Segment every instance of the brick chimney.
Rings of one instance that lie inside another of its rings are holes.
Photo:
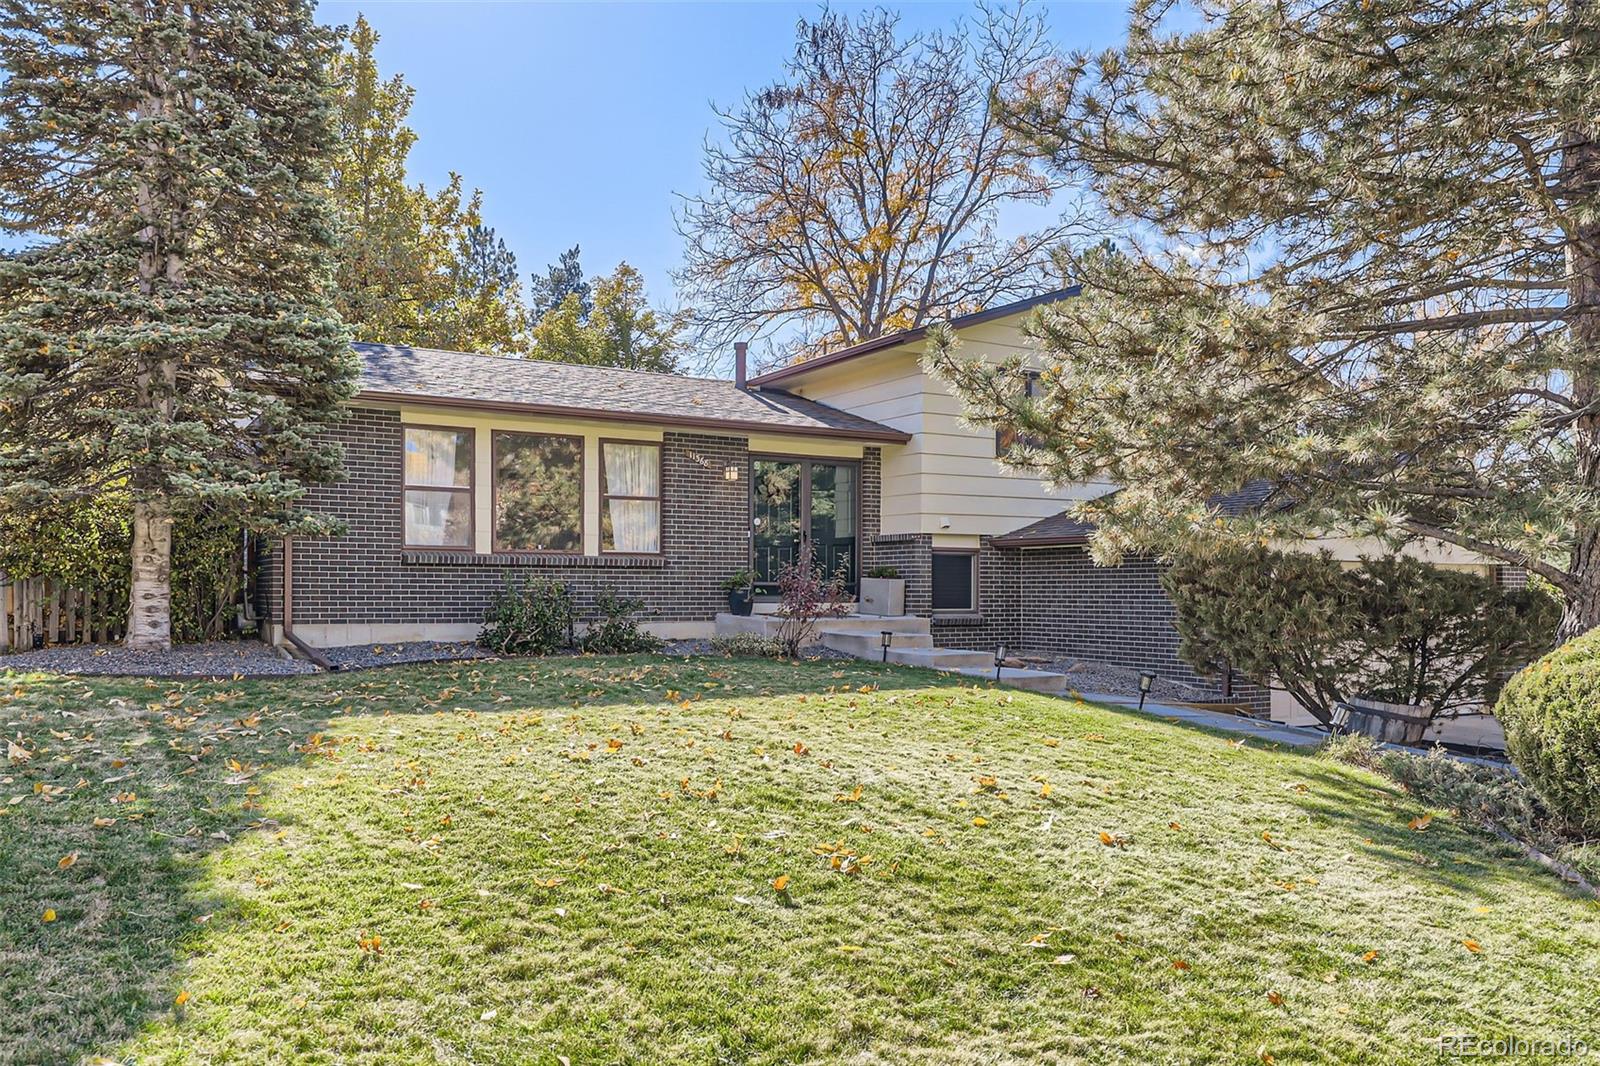
[[[748,346],[746,342],[740,341],[734,343],[735,361],[735,374],[734,381],[737,389],[747,389],[747,350]]]

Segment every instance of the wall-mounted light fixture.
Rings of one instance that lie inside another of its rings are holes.
[[[729,464],[724,469],[723,474],[725,481],[732,482],[737,482],[739,479],[739,470],[737,465]]]

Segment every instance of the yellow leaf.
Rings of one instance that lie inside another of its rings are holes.
[[[1178,821],[1170,821],[1168,828],[1175,831],[1179,831],[1183,828]]]
[[[1378,950],[1370,950],[1360,957],[1364,963],[1370,964],[1376,961],[1379,955]]]
[[[972,825],[976,827],[983,827],[989,824],[987,818],[980,816],[972,818]]]
[[[116,819],[109,817],[97,817],[92,820],[95,828],[106,828],[115,824]]]
[[[1057,747],[1061,741],[1057,738],[1053,737],[1045,737],[1042,742],[1045,746],[1053,748]]]
[[[1432,815],[1424,815],[1411,819],[1408,825],[1411,830],[1419,832],[1425,831],[1431,823],[1432,819]]]
[[[190,993],[186,990],[181,990],[175,998],[174,1002],[176,1006],[181,1007],[189,1001],[190,997]]]
[[[1048,798],[1052,791],[1052,787],[1047,781],[1041,785],[1039,793],[1040,798]]]
[[[79,856],[79,852],[75,851],[61,858],[58,862],[58,869],[65,870],[76,864]]]
[[[787,891],[790,880],[790,876],[786,874],[777,877],[771,883],[774,890],[779,893],[783,893]]]
[[[41,917],[41,921],[45,923],[55,922],[57,919],[57,913],[52,909],[46,908]]]
[[[1463,947],[1470,952],[1475,954],[1483,952],[1482,946],[1477,941],[1470,939],[1462,940]]]

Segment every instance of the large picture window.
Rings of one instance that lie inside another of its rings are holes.
[[[496,551],[536,551],[574,553],[582,551],[583,465],[583,439],[576,437],[498,431],[492,437],[494,460],[494,542]]]
[[[977,555],[970,552],[936,551],[932,553],[932,608],[935,614],[970,613],[977,611]]]
[[[403,504],[405,517],[404,541],[407,546],[471,549],[473,537],[472,509],[474,436],[472,430],[407,426],[404,431]]]
[[[661,448],[654,443],[603,440],[602,445],[601,551],[608,552],[654,554],[661,552]]]

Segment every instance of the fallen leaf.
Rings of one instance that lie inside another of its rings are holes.
[[[980,816],[972,818],[972,825],[976,827],[983,827],[989,824],[987,818]]]
[[[63,870],[69,869],[76,864],[80,852],[74,851],[61,858],[58,862],[58,869]]]
[[[1482,946],[1477,941],[1470,939],[1462,940],[1462,944],[1465,949],[1474,954],[1481,953],[1483,950]]]
[[[1191,968],[1190,964],[1181,959],[1175,959],[1171,961],[1171,969],[1182,972],[1189,971]]]
[[[777,877],[771,883],[774,890],[779,893],[783,893],[787,891],[790,880],[790,876],[786,874]]]
[[[1258,1060],[1266,1066],[1274,1066],[1276,1059],[1267,1050],[1264,1044],[1258,1051]]]
[[[1425,831],[1431,823],[1432,819],[1432,815],[1424,815],[1409,820],[1408,827],[1412,830],[1418,832]]]
[[[1282,1006],[1284,1002],[1284,997],[1279,993],[1275,991],[1269,991],[1267,994],[1268,1001],[1274,1006]]]
[[[1371,964],[1376,961],[1379,956],[1379,952],[1376,950],[1370,950],[1362,955],[1361,959],[1364,963]]]
[[[186,1004],[190,998],[190,993],[186,990],[181,990],[174,999],[174,1005],[180,1007]]]
[[[57,919],[57,913],[52,909],[47,908],[43,912],[41,919],[42,922],[47,923],[55,922]]]

